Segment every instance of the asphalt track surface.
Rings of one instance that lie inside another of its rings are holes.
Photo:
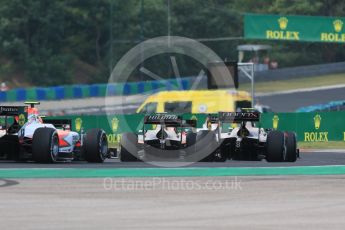
[[[257,96],[261,104],[268,105],[272,108],[273,111],[278,112],[292,112],[297,110],[298,108],[313,105],[320,104],[324,104],[330,102],[330,101],[345,100],[345,88],[338,88],[334,89],[318,90],[307,92],[297,92],[285,94],[278,94],[263,96]]]
[[[203,176],[183,177],[131,177],[69,178],[0,178],[0,226],[1,230],[14,229],[19,230],[33,229],[37,230],[62,229],[158,229],[284,229],[344,229],[345,223],[343,216],[345,209],[345,173],[337,175],[309,175],[219,176],[207,177]],[[209,168],[216,170],[222,167],[233,167],[239,169],[246,167],[293,168],[313,166],[337,168],[337,165],[345,165],[345,150],[334,152],[301,152],[301,158],[295,163],[279,163],[231,161],[223,163],[197,163],[184,168],[197,167],[203,170]],[[58,169],[65,171],[77,169],[101,171],[105,169],[116,168],[132,170],[139,167],[144,169],[155,166],[141,162],[125,163],[115,160],[109,160],[102,164],[90,164],[82,162],[51,164],[20,163],[6,162],[0,163],[0,172],[10,170],[37,170],[44,174],[45,172]]]
[[[323,152],[301,152],[300,157],[296,162],[292,163],[288,162],[284,163],[269,163],[264,160],[260,161],[237,161],[215,162],[201,162],[193,163],[183,167],[199,167],[203,168],[224,167],[234,167],[238,168],[243,167],[282,167],[305,166],[316,166],[339,165],[345,165],[345,149],[343,152],[339,151],[335,152],[327,151]],[[89,163],[81,161],[76,161],[63,163],[49,164],[41,164],[30,162],[26,162],[20,163],[8,161],[0,161],[0,169],[11,168],[24,168],[28,169],[33,168],[109,168],[152,168],[159,167],[154,164],[143,162],[121,162],[117,159],[108,159],[103,163]]]
[[[344,213],[345,209],[345,175],[340,175],[331,176],[273,176],[245,177],[179,178],[161,178],[160,180],[147,178],[114,178],[110,181],[106,181],[102,178],[66,179],[20,179],[0,181],[4,186],[0,187],[1,194],[0,198],[1,206],[0,212],[1,220],[0,226],[2,230],[12,229],[19,230],[33,229],[38,230],[61,229],[82,229],[86,230],[103,229],[210,229],[306,229],[344,229],[345,223]]]

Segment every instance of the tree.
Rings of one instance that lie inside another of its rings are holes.
[[[29,0],[0,0],[0,77],[11,72],[20,72],[26,77],[19,79],[33,85],[50,85],[65,84],[77,82],[106,82],[109,76],[109,71],[126,52],[141,41],[147,39],[168,34],[168,0],[128,0],[124,1],[112,0]],[[194,38],[240,37],[243,33],[243,13],[279,14],[341,16],[345,15],[345,2],[340,0],[307,0],[303,1],[293,0],[204,0],[200,1],[188,0],[170,0],[170,35]],[[245,43],[261,43],[273,45],[272,56],[279,61],[281,67],[339,61],[343,61],[345,57],[344,45],[338,44],[261,41],[237,39],[232,40],[213,42],[203,42],[224,59],[237,60],[236,46]],[[174,76],[170,65],[169,54],[158,60],[148,60],[145,64],[161,76],[169,77]],[[195,62],[180,56],[179,66],[183,75],[193,75],[198,67]],[[140,80],[139,76],[134,74],[132,80]]]
[[[0,3],[0,13],[2,16],[0,23],[0,38],[1,46],[0,48],[4,55],[11,59],[17,64],[17,68],[21,68],[27,75],[30,82],[35,85],[49,85],[59,83],[69,83],[71,78],[71,70],[65,67],[69,64],[69,55],[61,49],[64,43],[64,20],[63,1],[50,1],[34,0],[30,1],[20,0],[8,1],[2,0]]]

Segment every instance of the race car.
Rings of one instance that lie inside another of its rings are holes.
[[[183,159],[188,153],[186,150],[191,146],[195,144],[195,136],[196,120],[185,120],[179,115],[160,113],[157,114],[148,115],[144,117],[143,129],[139,130],[138,134],[134,133],[123,133],[120,143],[120,152],[119,156],[122,161],[151,160],[156,161],[162,161],[174,159]]]
[[[204,145],[209,145],[218,146],[213,150],[208,157],[209,160],[224,161],[228,159],[237,160],[260,160],[265,159],[269,162],[295,162],[299,156],[299,150],[297,147],[296,135],[294,132],[273,130],[260,127],[256,127],[256,123],[260,121],[260,113],[252,109],[248,109],[244,112],[219,112],[218,115],[210,115],[207,119],[207,129],[199,130],[205,133],[204,136],[208,136],[209,139],[203,141]],[[228,124],[238,124],[235,128]],[[224,127],[227,123],[227,126],[224,133]]]
[[[83,132],[80,134],[71,130],[71,120],[67,119],[49,120],[39,116],[38,109],[34,107],[40,102],[27,102],[26,104],[31,106],[0,106],[0,118],[2,118],[0,137],[0,157],[7,160],[26,161],[33,161],[41,163],[47,163],[62,162],[76,160],[85,160],[89,162],[95,162],[102,163],[108,156],[108,144],[106,134],[102,129],[92,129],[85,134]]]

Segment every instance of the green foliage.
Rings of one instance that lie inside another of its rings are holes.
[[[65,68],[70,65],[71,61],[71,57],[67,55],[59,54],[60,55],[55,55],[48,51],[43,49],[39,51],[41,52],[36,54],[29,58],[26,64],[26,69],[28,77],[30,77],[30,81],[37,85],[53,85],[66,84],[71,83],[72,72],[71,68]]]
[[[22,72],[26,79],[16,79],[34,85],[51,85],[73,83],[77,81],[88,82],[106,82],[112,68],[125,53],[140,41],[157,36],[166,36],[168,32],[168,0],[52,0],[0,0],[0,62],[2,66],[0,70],[0,79],[12,72]],[[243,32],[243,19],[242,14],[246,12],[256,13],[343,16],[345,12],[345,2],[340,0],[269,0],[199,0],[170,0],[170,35],[197,38],[241,37]],[[274,46],[270,56],[278,61],[280,67],[339,61],[343,61],[345,57],[343,50],[343,45],[335,44],[302,43],[284,42],[249,41],[237,39],[228,41],[204,42],[222,58],[237,60],[236,46],[245,43],[265,43]],[[145,65],[151,67],[152,71],[163,77],[172,77],[173,73],[168,56],[146,61]],[[184,57],[180,57],[179,65],[182,76],[191,75],[199,68],[198,64]],[[140,73],[134,73],[132,80],[144,79]],[[85,66],[92,67],[93,72],[88,70]],[[85,63],[78,65],[74,63]]]
[[[0,33],[1,51],[7,58],[11,59],[16,63],[18,67],[23,69],[31,83],[37,85],[47,85],[65,83],[69,82],[68,78],[71,78],[71,70],[67,68],[66,58],[67,54],[63,52],[62,48],[64,45],[64,25],[63,2],[59,1],[51,1],[31,0],[33,1],[18,0],[10,1],[2,0],[0,3],[0,13],[2,16],[0,23]]]

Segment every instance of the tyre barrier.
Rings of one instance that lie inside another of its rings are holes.
[[[155,93],[161,91],[182,90],[186,90],[190,89],[195,79],[194,77],[185,77],[187,78],[176,79],[172,79],[157,81],[146,81],[122,83],[104,84],[78,85],[71,85],[47,87],[20,88],[9,90],[4,92],[0,92],[0,102],[12,102],[32,100],[42,101],[49,100],[53,100],[76,99],[94,97],[114,96],[121,95],[130,95],[150,93]]]

